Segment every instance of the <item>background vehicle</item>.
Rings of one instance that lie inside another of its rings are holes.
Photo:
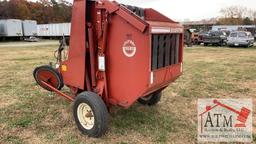
[[[199,41],[199,36],[197,32],[195,32],[195,29],[185,29],[184,32],[184,43],[189,47],[191,47],[194,43],[194,45],[199,44],[200,44]]]
[[[28,41],[28,40],[31,36],[34,37],[38,37],[46,39],[59,39],[65,36],[65,38],[69,39],[70,35],[71,27],[71,23],[62,23],[42,24],[37,24],[37,21],[33,20],[29,20],[11,19],[0,19],[0,40],[23,40]]]
[[[23,37],[25,38],[28,38],[32,36],[35,37],[33,36],[37,36],[37,21],[33,20],[25,20],[23,21],[22,22]]]
[[[206,36],[208,32],[199,32],[198,34],[198,38],[197,41],[198,39],[197,44],[199,44],[200,46],[201,42],[202,44],[205,36],[205,34]]]
[[[185,29],[184,32],[184,44],[188,46],[188,47],[192,47],[193,44],[192,39],[192,33],[189,29]]]
[[[32,42],[38,42],[39,40],[39,38],[32,36],[28,38],[23,39],[25,40],[23,41]]]
[[[195,32],[193,32],[192,35],[192,40],[194,45],[200,44],[199,39],[199,34]]]
[[[17,19],[4,19],[0,20],[0,36],[10,38],[16,37],[18,38],[23,36],[22,23],[22,21]]]
[[[46,38],[55,38],[57,37],[62,38],[63,36],[68,37],[70,36],[71,28],[71,23],[54,23],[50,24],[38,24],[37,27],[37,34],[39,37]]]
[[[226,45],[227,38],[227,34],[225,32],[221,31],[210,31],[204,36],[203,41],[204,45],[206,46],[210,44],[214,45],[218,45],[221,46]]]
[[[238,31],[234,31],[236,32],[231,32],[231,33],[228,38],[227,44],[229,45],[227,46],[241,46],[248,47],[253,46],[254,42],[254,38],[251,33],[252,32]]]

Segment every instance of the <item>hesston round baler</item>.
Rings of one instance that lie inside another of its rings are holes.
[[[142,104],[152,106],[159,102],[163,91],[169,84],[177,79],[182,73],[183,49],[183,27],[178,23],[172,20],[152,9],[144,9],[132,6],[123,5],[113,1],[103,0],[87,1],[89,0],[75,0],[73,4],[70,44],[67,59],[63,58],[66,53],[64,40],[56,52],[57,66],[48,65],[37,67],[34,71],[34,77],[37,83],[43,88],[49,91],[55,92],[59,95],[64,97],[71,102],[74,102],[73,107],[73,112],[76,124],[81,132],[91,137],[100,137],[106,132],[108,121],[108,109],[112,106],[120,106],[124,108],[128,108],[137,101]],[[66,94],[60,91],[65,86],[70,89],[70,94]]]

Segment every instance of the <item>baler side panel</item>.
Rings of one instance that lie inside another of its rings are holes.
[[[111,21],[109,35],[108,34],[107,63],[107,73],[110,99],[116,100],[118,104],[124,107],[128,107],[134,103],[141,95],[147,87],[148,79],[149,77],[150,61],[148,60],[150,56],[149,54],[150,48],[149,50],[150,44],[150,37],[148,32],[142,33],[137,29],[135,28],[125,20],[121,17],[117,15],[113,15],[110,20]],[[128,57],[124,54],[123,49],[124,44],[128,39],[134,42],[136,46],[136,54],[132,57]]]
[[[62,71],[62,75],[65,83],[66,85],[82,89],[86,88],[85,87],[85,68],[86,62],[85,64],[86,56],[86,0],[75,0],[74,3],[72,13],[72,22],[71,31],[70,44],[69,55],[68,60],[63,63],[67,66],[67,71]]]
[[[152,21],[163,22],[176,23],[178,23],[165,16],[153,9],[149,8],[150,9],[144,9],[145,19],[147,21]]]

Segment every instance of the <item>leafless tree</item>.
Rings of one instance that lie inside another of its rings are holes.
[[[222,8],[220,12],[222,15],[219,19],[219,24],[233,24],[235,25],[240,24],[244,24],[246,22],[247,24],[250,23],[254,22],[256,25],[256,11],[252,9],[249,9],[245,7],[241,6],[229,6],[231,7]]]

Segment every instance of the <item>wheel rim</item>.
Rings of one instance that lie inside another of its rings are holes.
[[[140,98],[145,101],[149,101],[152,97],[154,95],[148,95],[150,96],[142,97]]]
[[[95,120],[93,112],[91,108],[88,104],[84,103],[82,103],[78,106],[77,111],[78,119],[80,123],[85,129],[89,130],[93,128],[95,123]]]
[[[38,78],[40,81],[44,81],[47,82],[56,88],[57,86],[58,88],[58,80],[54,74],[52,72],[48,71],[41,71],[39,72],[38,73]]]
[[[47,83],[57,89],[59,89],[60,85],[60,83],[56,75],[51,71],[42,69],[43,70],[38,70],[36,73],[35,77],[39,85],[46,89],[50,90],[47,86],[42,83],[41,81],[43,81]]]

